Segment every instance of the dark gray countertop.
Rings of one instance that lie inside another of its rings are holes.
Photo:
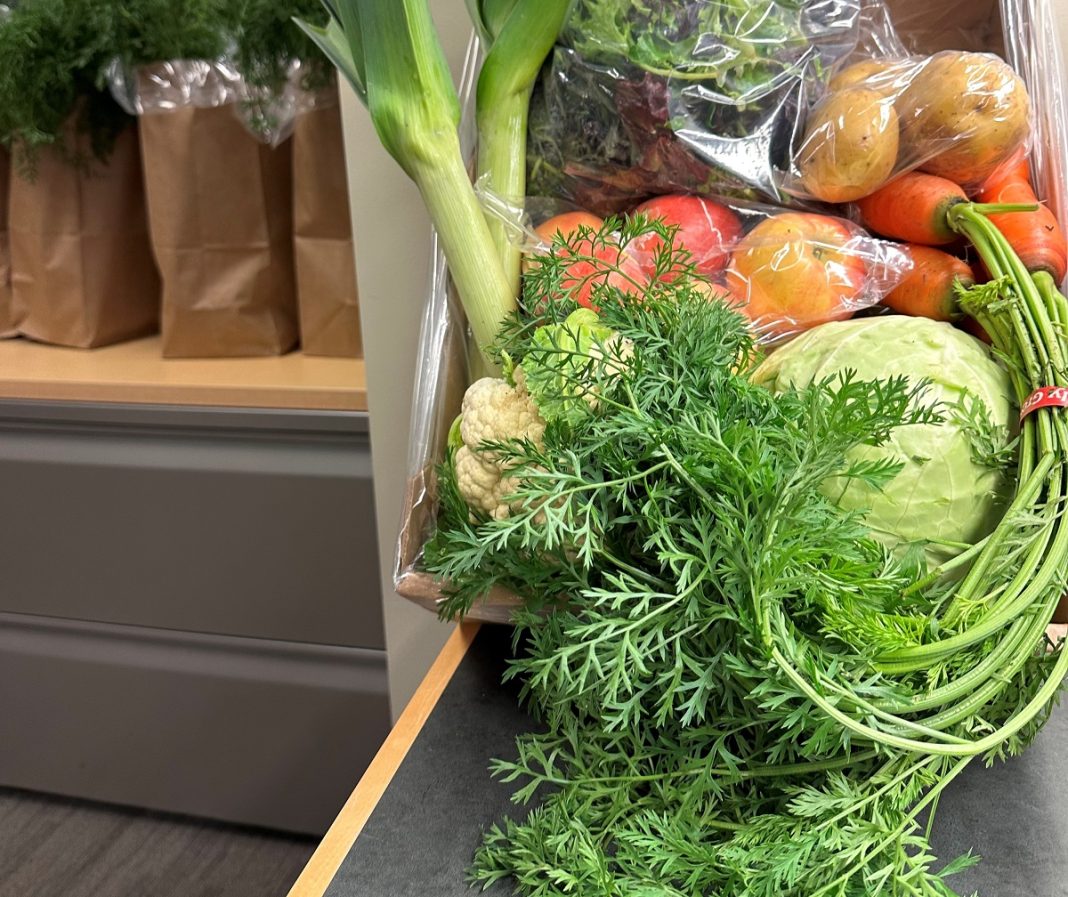
[[[464,875],[485,828],[513,809],[509,799],[513,787],[492,781],[487,768],[491,758],[513,756],[514,737],[532,723],[517,706],[516,688],[500,684],[511,631],[484,625],[326,893],[327,897],[467,897],[479,893],[503,895],[512,893],[506,884],[481,893],[469,889]],[[983,897],[1068,897],[1068,861],[1061,852],[1068,846],[1068,710],[1056,714],[1025,756],[988,770],[973,762],[940,801],[934,839],[935,853],[948,859],[972,849],[984,859],[979,866],[953,877],[951,884],[962,895],[978,890]]]

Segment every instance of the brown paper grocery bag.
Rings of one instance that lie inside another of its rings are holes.
[[[32,181],[15,172],[10,182],[9,223],[13,300],[24,316],[18,330],[30,338],[60,345],[85,348],[101,346],[150,333],[158,324],[160,288],[148,241],[139,150],[134,126],[121,133],[106,163],[92,162],[87,169],[73,167],[54,150],[41,150]]]
[[[10,173],[10,155],[0,148],[0,338],[7,338],[17,335],[17,329],[21,316],[16,311],[13,301],[13,292],[11,282],[11,271],[8,229],[8,192]]]
[[[276,150],[255,141],[228,106],[207,108],[185,107],[142,115],[140,121],[152,246],[163,280],[162,325],[163,355],[170,357],[257,356],[282,354],[296,345],[297,329],[292,240],[292,177],[290,140]]]
[[[347,357],[362,357],[356,276],[340,110],[335,94],[333,101],[297,118],[293,138],[294,196],[294,242],[301,345],[305,354]]]

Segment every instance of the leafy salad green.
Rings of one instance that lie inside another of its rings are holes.
[[[786,0],[640,0],[577,0],[555,51],[548,59],[531,104],[528,159],[531,194],[566,197],[598,215],[618,211],[646,195],[676,191],[757,190],[775,197],[774,167],[784,163],[808,85],[821,77],[826,65],[850,49],[856,39],[857,1],[812,4]]]

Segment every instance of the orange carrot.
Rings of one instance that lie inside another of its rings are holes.
[[[1046,271],[1060,284],[1068,272],[1068,244],[1056,218],[1046,206],[1040,205],[1036,211],[991,215],[990,219],[1006,238],[1030,272]],[[983,203],[1013,203],[1034,204],[1038,201],[1031,183],[1027,160],[1021,159],[1017,164],[1001,169],[984,184],[977,199]]]
[[[965,194],[958,185],[946,179],[919,172],[911,172],[896,179],[858,202],[865,225],[878,234],[913,243],[928,245],[943,245],[956,241],[959,237],[949,228],[945,215],[951,206],[968,200]]]
[[[926,317],[942,321],[956,321],[962,316],[953,287],[958,279],[967,287],[975,283],[974,273],[967,263],[942,251],[921,245],[907,245],[902,247],[907,251],[913,262],[913,268],[901,283],[884,298],[884,304],[898,312],[909,315]]]

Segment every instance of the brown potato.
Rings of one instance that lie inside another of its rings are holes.
[[[862,87],[876,91],[884,97],[893,97],[907,86],[907,74],[914,64],[905,60],[895,59],[872,59],[853,64],[842,70],[832,78],[828,85],[828,92],[837,92],[853,87]]]
[[[964,185],[975,185],[985,180],[1025,142],[1029,133],[1031,105],[1023,82],[1007,64],[992,54],[947,51],[931,57],[896,104],[902,126],[903,156],[923,162],[919,169]]]
[[[813,196],[825,202],[838,203],[853,201],[868,195],[888,180],[893,172],[898,155],[899,139],[898,117],[891,102],[875,91],[855,87],[828,95],[810,114],[797,163],[803,186]]]

